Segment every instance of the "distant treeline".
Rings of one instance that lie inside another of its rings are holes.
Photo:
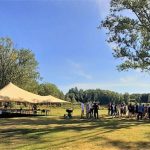
[[[109,102],[120,103],[138,102],[145,103],[149,102],[149,96],[150,94],[130,94],[128,93],[122,94],[115,92],[107,90],[96,89],[96,90],[91,89],[87,90],[82,90],[81,88],[79,91],[77,87],[70,89],[66,95],[65,94],[66,100],[73,102],[83,102],[85,103],[90,101],[93,102],[98,102],[102,105],[107,105]]]

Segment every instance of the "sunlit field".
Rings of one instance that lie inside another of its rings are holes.
[[[123,119],[117,118],[106,117],[107,110],[102,110],[100,113],[100,120],[88,119],[80,119],[80,110],[76,109],[73,114],[73,119],[63,119],[63,114],[65,113],[65,109],[56,108],[51,110],[50,114],[51,116],[28,117],[12,118],[6,118],[8,119],[2,118],[0,120],[0,150],[61,150],[94,150],[92,149],[99,150],[150,150],[150,121],[148,120],[138,121],[135,119],[121,118]]]

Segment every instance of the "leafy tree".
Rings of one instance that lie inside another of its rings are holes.
[[[129,103],[130,97],[129,93],[126,93],[122,96],[124,96],[124,101],[127,105],[128,101]]]
[[[141,102],[144,103],[148,103],[148,94],[142,94],[141,99],[140,103]]]
[[[41,78],[38,72],[37,69],[38,64],[33,53],[30,50],[26,49],[16,49],[14,46],[13,41],[9,38],[0,38],[0,88],[2,88],[10,82],[12,82],[20,87],[33,92],[36,92],[37,84],[37,79]]]
[[[67,94],[67,95],[70,97],[71,101],[77,100],[75,101],[81,101],[80,97],[82,97],[82,94],[81,96],[80,92],[76,86],[75,88],[71,88]]]
[[[110,7],[110,13],[101,23],[100,27],[104,27],[107,31],[108,37],[107,41],[115,46],[113,47],[114,52],[113,54],[115,58],[117,58],[121,59],[123,63],[118,66],[119,71],[120,70],[137,69],[139,68],[143,71],[150,71],[150,10],[150,1],[148,0],[111,0]],[[128,12],[133,15],[128,15]]]
[[[149,94],[131,94],[131,95],[128,93],[121,94],[119,93],[107,90],[96,89],[96,90],[91,89],[87,90],[81,90],[83,89],[78,90],[77,88],[73,88],[69,90],[67,94],[66,92],[65,98],[66,96],[66,100],[73,102],[77,101],[78,102],[85,102],[83,103],[90,102],[98,102],[102,105],[106,105],[111,102],[115,103],[116,104],[126,103],[127,104],[132,101],[129,100],[133,99],[131,100],[135,99],[134,103],[138,102],[145,103],[149,102]]]
[[[130,99],[135,99],[135,102],[140,102],[141,100],[141,94],[131,94],[130,97]]]
[[[27,90],[32,92],[37,93],[38,86],[37,79],[40,79],[40,76],[38,71],[37,70],[38,63],[37,62],[34,55],[31,50],[25,49],[20,49],[18,52],[18,57],[17,62],[18,60],[18,66],[17,64],[19,72],[17,76],[17,78],[23,78],[23,80],[15,81],[17,84],[18,85],[23,88]]]
[[[38,90],[38,94],[44,96],[50,95],[63,99],[65,98],[63,92],[62,92],[58,89],[56,85],[49,83],[43,83],[39,85]]]
[[[81,89],[79,91],[77,88],[74,88],[70,89],[66,95],[66,97],[71,99],[71,101],[84,102],[84,103],[89,102],[100,102],[100,104],[105,105],[106,105],[110,102],[112,102],[119,103],[124,101],[124,97],[121,94],[114,92],[106,90],[99,90],[101,89],[91,90],[93,89],[85,90],[85,91]]]
[[[69,101],[73,103],[77,101],[75,98],[75,97],[74,93],[69,93],[69,92],[65,95],[65,99],[68,101]]]

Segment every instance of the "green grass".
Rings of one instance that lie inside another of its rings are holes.
[[[134,119],[127,119],[109,118],[105,116],[106,112],[104,109],[101,113],[102,117],[98,120],[92,120],[80,119],[79,114],[80,116],[80,110],[74,110],[74,119],[63,119],[62,117],[66,110],[58,109],[52,109],[51,114],[54,114],[54,116],[42,117],[32,117],[0,119],[0,150],[61,150],[106,150],[150,150],[150,120],[138,121]]]

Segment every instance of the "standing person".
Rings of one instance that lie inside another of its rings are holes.
[[[98,111],[99,107],[97,103],[94,103],[93,107],[94,111],[94,118],[97,119],[98,119]]]
[[[128,107],[125,103],[125,116],[128,116],[129,114]]]
[[[131,112],[131,117],[134,116],[135,112],[135,107],[132,103]]]
[[[88,119],[89,118],[90,108],[89,103],[86,103],[86,118]]]
[[[121,111],[120,107],[122,106],[119,104],[118,105],[118,109],[117,107],[118,111],[118,117],[120,117]]]
[[[81,120],[84,116],[84,103],[81,102]]]
[[[135,110],[136,118],[138,115],[138,109],[139,105],[137,104],[136,103]]]
[[[120,115],[122,118],[124,111],[124,107],[123,102],[120,106]]]
[[[148,117],[150,120],[150,105],[148,105]]]
[[[90,118],[93,118],[93,104],[91,102],[89,107],[90,111]]]
[[[137,117],[138,121],[140,119],[142,120],[143,114],[143,106],[140,104],[138,107],[138,113]],[[140,118],[139,118],[139,117],[140,117]]]
[[[119,105],[115,104],[115,107],[114,114],[116,118],[118,115],[118,106]]]
[[[127,109],[128,109],[126,104],[124,102],[123,107],[123,113],[125,117],[127,114]]]
[[[115,114],[115,106],[114,102],[111,106],[111,116],[113,117]]]
[[[112,115],[111,114],[111,103],[109,103],[108,106],[108,116]]]
[[[132,115],[132,106],[131,102],[128,106],[128,113],[129,111],[128,115],[129,119]]]
[[[120,105],[118,104],[116,104],[116,116],[119,117],[120,113]]]
[[[144,107],[144,110],[143,115],[144,119],[147,119],[148,115],[148,106],[146,105],[142,106]]]

